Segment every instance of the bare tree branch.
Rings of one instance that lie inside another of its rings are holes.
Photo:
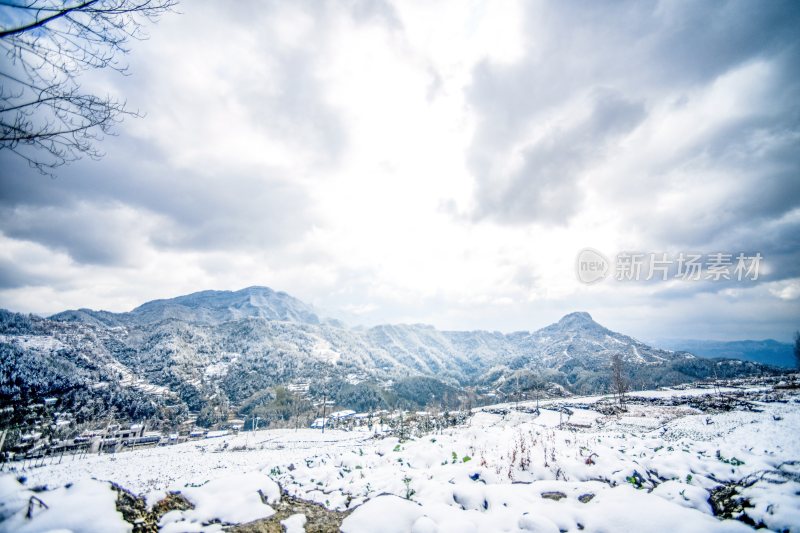
[[[88,70],[109,68],[127,74],[127,65],[121,61],[128,52],[128,40],[146,38],[144,23],[153,22],[176,5],[177,0],[88,0],[69,2],[62,0],[30,0],[18,3],[0,0],[0,8],[8,27],[0,27],[0,53],[6,57],[0,65],[0,150],[9,149],[42,173],[51,174],[55,168],[84,156],[97,159],[103,155],[94,144],[105,135],[113,134],[112,127],[126,116],[139,116],[136,112],[127,109],[124,101],[108,96],[103,97],[83,92],[78,82],[79,75]]]
[[[0,31],[0,38],[4,38],[8,36],[26,32],[45,25],[61,17],[67,16],[70,12],[86,8],[92,4],[96,3],[99,0],[93,0],[71,7],[67,7],[60,10],[49,16],[25,25],[16,28]]]

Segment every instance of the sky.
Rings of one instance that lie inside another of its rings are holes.
[[[258,284],[284,291],[352,324],[427,323],[443,329],[535,330],[572,311],[588,311],[600,324],[644,340],[669,338],[789,340],[800,325],[800,28],[800,4],[792,1],[625,2],[409,1],[272,2],[191,0],[147,29],[150,39],[130,44],[128,77],[108,70],[84,74],[82,88],[123,98],[144,116],[127,119],[100,143],[103,160],[82,159],[43,177],[8,150],[0,150],[0,307],[45,315],[80,306],[124,312],[146,301],[208,289],[234,290]],[[762,255],[757,279],[684,280],[616,281],[613,260],[626,253]],[[583,248],[598,250],[612,263],[609,277],[594,284],[579,281],[575,259]]]

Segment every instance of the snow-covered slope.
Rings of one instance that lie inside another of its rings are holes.
[[[131,349],[126,345],[127,333],[124,329],[99,327],[82,323],[60,322],[14,314],[0,309],[0,407],[13,407],[11,422],[16,423],[22,420],[29,405],[41,403],[45,397],[56,396],[64,408],[72,411],[78,421],[92,420],[113,409],[125,417],[144,418],[155,416],[160,407],[169,405],[176,414],[186,413],[186,409],[179,397],[171,388],[149,381],[139,369],[128,365],[120,355]]]
[[[194,505],[167,512],[159,519],[160,531],[220,531],[257,518],[264,521],[246,526],[241,531],[279,531],[279,521],[293,513],[305,513],[310,531],[342,531],[351,533],[435,531],[593,533],[625,531],[691,533],[699,532],[800,531],[800,442],[796,430],[800,421],[800,398],[795,383],[749,384],[690,390],[664,390],[631,396],[623,413],[610,397],[576,398],[543,403],[538,411],[533,404],[489,406],[475,413],[462,424],[432,431],[420,430],[401,439],[379,427],[321,431],[308,429],[259,431],[116,454],[91,454],[80,460],[55,461],[23,472],[21,463],[9,464],[0,479],[0,532],[60,530],[83,531],[130,531],[133,518],[120,515],[113,482],[155,503],[178,493]],[[26,518],[32,495],[44,503]],[[323,522],[336,514],[337,523]]]

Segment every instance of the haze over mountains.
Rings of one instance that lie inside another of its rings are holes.
[[[686,339],[665,339],[658,342],[659,345],[667,349],[679,351],[688,351],[701,357],[716,358],[733,358],[786,368],[794,368],[796,364],[791,344],[777,341],[772,339],[725,341]]]
[[[175,414],[216,405],[242,412],[271,398],[273,386],[307,383],[311,397],[325,393],[341,406],[364,409],[392,406],[450,405],[469,397],[494,396],[534,389],[544,394],[591,393],[608,390],[610,360],[615,353],[622,356],[632,388],[640,388],[679,383],[707,377],[721,377],[767,372],[771,369],[748,361],[703,359],[687,352],[658,349],[601,326],[586,312],[570,313],[555,323],[534,332],[442,331],[426,325],[383,325],[370,328],[350,328],[336,320],[318,316],[312,307],[289,295],[261,286],[235,291],[205,291],[184,296],[148,302],[125,314],[85,309],[66,311],[46,319],[7,312],[0,313],[0,348],[3,352],[1,401],[30,401],[49,395],[66,395],[79,408],[91,398],[100,400],[97,412],[111,405],[130,411],[116,396],[138,397],[133,409],[156,416],[168,405]]]

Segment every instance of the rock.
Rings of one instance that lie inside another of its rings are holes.
[[[556,501],[566,498],[566,494],[558,491],[550,491],[541,493],[541,497],[545,499],[550,499]]]
[[[587,493],[579,496],[578,499],[581,503],[587,503],[592,500],[595,496],[595,495],[591,493]]]

